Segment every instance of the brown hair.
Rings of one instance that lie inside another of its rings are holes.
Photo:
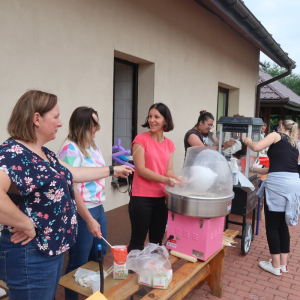
[[[98,118],[98,113],[91,107],[82,106],[75,109],[71,116],[69,123],[69,130],[68,139],[76,143],[82,153],[85,157],[90,158],[85,148],[85,146],[87,143],[92,146],[93,149],[97,149],[96,145],[93,139],[88,134],[92,129],[94,125],[99,131],[100,127],[99,122],[96,122],[92,115],[95,114]]]
[[[143,127],[150,128],[148,121],[150,111],[154,108],[155,109],[159,111],[159,112],[164,118],[166,122],[166,124],[163,128],[164,132],[168,132],[174,129],[174,126],[171,113],[169,109],[165,104],[161,103],[155,103],[149,108],[148,115],[145,120],[145,123],[141,126]]]
[[[295,122],[291,120],[284,120],[281,126],[285,126],[284,127],[286,131],[290,131],[290,142],[292,146],[296,146],[297,149],[298,147],[297,143],[298,133],[298,126],[297,122]]]
[[[41,117],[46,113],[53,109],[57,103],[57,96],[53,94],[48,93],[36,90],[30,90],[23,94],[16,104],[13,110],[8,123],[7,130],[10,135],[13,139],[19,140],[27,142],[36,142],[37,140],[33,118],[35,113],[39,113]]]
[[[193,127],[198,127],[201,121],[204,123],[209,119],[215,120],[214,119],[213,115],[205,110],[201,110],[196,125]]]

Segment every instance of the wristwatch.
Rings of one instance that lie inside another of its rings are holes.
[[[114,173],[114,168],[111,164],[109,167],[110,175],[111,177]]]

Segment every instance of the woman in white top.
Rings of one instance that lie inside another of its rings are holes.
[[[100,168],[105,167],[105,162],[98,146],[94,140],[96,132],[100,129],[97,112],[93,109],[89,107],[77,107],[73,113],[69,122],[69,135],[58,154],[61,160],[74,167],[96,167]],[[69,251],[69,261],[66,270],[67,274],[89,261],[94,261],[98,262],[97,244],[102,244],[102,257],[106,256],[107,244],[102,240],[91,234],[88,229],[90,225],[78,215],[78,234],[75,245]],[[105,188],[105,179],[103,178],[98,180],[84,183],[77,183],[77,188],[86,206],[93,217],[98,222],[101,227],[102,236],[106,239],[107,235],[107,224],[105,212],[102,204],[106,199]],[[78,294],[71,291],[65,288],[65,300],[78,300]],[[111,172],[121,171],[129,166],[110,166]]]

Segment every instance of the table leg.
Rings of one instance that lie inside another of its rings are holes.
[[[209,264],[210,266],[210,270],[211,272],[209,276],[208,282],[213,295],[222,298],[223,288],[222,284],[223,270],[225,253],[225,249],[222,249],[211,261]]]

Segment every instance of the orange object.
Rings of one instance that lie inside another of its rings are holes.
[[[245,173],[246,163],[246,157],[245,157],[240,160],[242,172]],[[253,166],[253,165],[255,161],[255,159],[251,156],[250,155],[249,166],[249,167]]]
[[[265,165],[266,168],[269,168],[269,158],[267,157],[259,157],[260,166],[261,165]]]

